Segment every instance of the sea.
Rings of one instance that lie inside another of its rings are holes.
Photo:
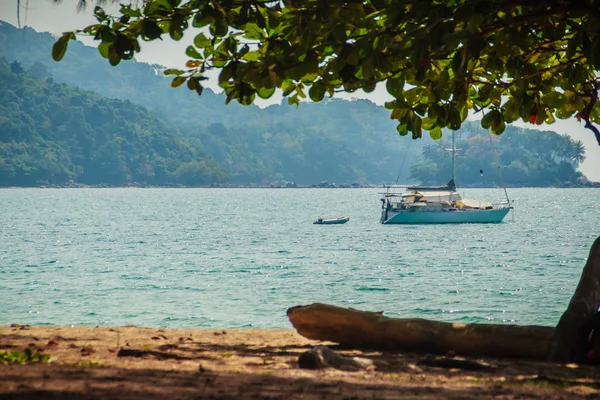
[[[0,189],[0,324],[97,326],[134,326],[184,328],[224,328],[293,329],[286,316],[287,308],[317,302],[370,311],[383,311],[386,316],[402,318],[423,318],[441,321],[554,326],[564,311],[576,287],[593,242],[600,234],[600,189],[519,188],[507,190],[515,209],[499,224],[427,225],[380,225],[381,189],[230,189],[88,188],[84,189]],[[502,200],[505,193],[500,189],[469,189],[461,191],[463,197]],[[343,225],[313,225],[315,219],[349,216],[351,221]]]

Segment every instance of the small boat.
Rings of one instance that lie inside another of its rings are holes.
[[[314,224],[344,224],[349,221],[350,217],[338,217],[340,218],[330,219],[324,219],[320,218],[313,223]]]

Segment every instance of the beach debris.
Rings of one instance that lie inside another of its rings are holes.
[[[122,348],[117,352],[117,357],[134,357],[139,358],[147,356],[152,356],[158,359],[169,359],[186,360],[190,360],[191,358],[175,354],[157,351],[148,350],[132,349],[128,349]]]
[[[180,348],[175,344],[165,344],[158,347],[158,349],[162,351],[165,351],[176,350]]]
[[[92,354],[96,352],[95,348],[89,345],[85,345],[87,346],[82,347],[80,351],[82,356],[87,356]]]
[[[58,342],[54,340],[49,340],[46,345],[48,347],[54,347],[58,346]]]
[[[30,325],[22,325],[17,323],[13,323],[9,325],[12,328],[16,328],[12,330],[28,330],[30,329]]]
[[[319,369],[332,368],[347,371],[357,371],[370,368],[374,364],[369,360],[356,357],[349,357],[343,356],[335,352],[325,345],[317,345],[312,349],[299,355],[298,364],[301,369]]]
[[[443,368],[452,369],[458,369],[474,371],[486,371],[493,372],[497,370],[496,366],[485,362],[469,359],[456,357],[437,357],[430,354],[427,354],[424,358],[417,362],[418,365],[423,365]]]

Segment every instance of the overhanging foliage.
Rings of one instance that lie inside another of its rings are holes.
[[[271,1],[249,0],[149,0],[140,8],[123,5],[118,16],[109,16],[99,7],[94,8],[98,23],[79,30],[65,33],[54,45],[53,58],[61,60],[69,40],[79,33],[93,35],[100,42],[99,51],[113,66],[141,51],[140,40],[151,41],[168,36],[179,41],[190,26],[204,29],[195,31],[194,45],[187,47],[186,54],[190,57],[186,70],[167,70],[173,76],[172,87],[184,85],[201,95],[206,70],[220,68],[219,83],[226,93],[228,102],[234,99],[243,104],[251,104],[257,96],[268,99],[279,87],[290,104],[296,104],[308,95],[315,102],[339,90],[372,92],[378,82],[384,82],[394,100],[386,104],[401,136],[410,132],[417,139],[425,129],[435,139],[442,137],[442,128],[459,129],[469,112],[485,112],[480,124],[500,135],[508,123],[519,120],[535,124],[552,123],[557,118],[578,117],[593,129],[600,144],[600,135],[591,122],[600,123],[600,106],[596,104],[600,63],[600,8],[595,0],[569,1],[564,0],[520,2],[511,0],[371,0],[351,1],[291,0]]]

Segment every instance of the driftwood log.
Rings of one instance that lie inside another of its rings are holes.
[[[538,359],[545,359],[554,334],[554,327],[481,324],[448,323],[421,319],[401,319],[385,317],[381,313],[362,311],[317,303],[306,306],[299,306],[288,309],[287,314],[290,321],[300,335],[310,339],[335,342],[349,347],[365,349],[413,351],[443,354],[451,351],[462,355],[477,356],[512,357]]]

